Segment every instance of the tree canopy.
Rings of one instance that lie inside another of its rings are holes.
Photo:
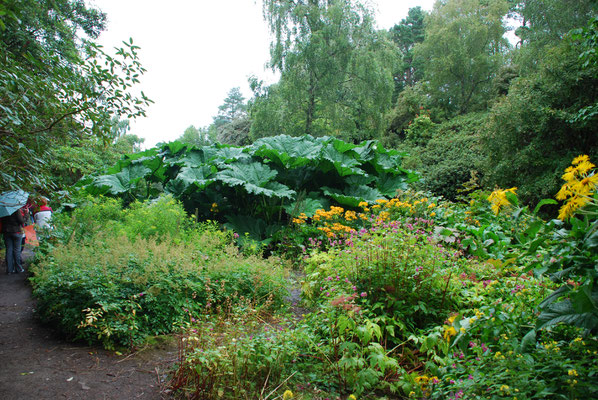
[[[320,136],[328,134],[358,140],[375,136],[384,130],[383,113],[389,108],[393,90],[393,80],[392,73],[399,58],[385,33],[374,30],[371,11],[362,5],[347,0],[298,2],[269,0],[264,2],[264,13],[275,39],[271,45],[271,67],[281,73],[280,82],[270,87],[262,87],[256,81],[254,85],[255,98],[251,105],[252,133],[253,138],[283,133],[295,136],[306,134]]]
[[[151,102],[143,93],[133,94],[132,89],[145,71],[138,59],[137,48],[130,39],[111,56],[94,42],[104,27],[105,15],[98,10],[89,7],[82,1],[65,0],[33,2],[10,0],[2,3],[0,11],[0,152],[2,158],[2,170],[0,174],[0,189],[17,188],[49,190],[55,186],[47,164],[53,148],[91,138],[110,142],[113,117],[134,118],[145,114],[145,107]]]

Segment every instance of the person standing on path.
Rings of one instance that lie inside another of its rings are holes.
[[[2,232],[6,249],[6,256],[5,256],[7,268],[6,274],[11,274],[17,272],[24,272],[21,256],[21,242],[23,235],[23,229],[24,219],[21,213],[21,210],[16,210],[13,214],[1,218],[2,228]]]
[[[40,200],[41,206],[35,212],[33,216],[35,223],[39,228],[45,229],[51,229],[50,222],[49,224],[53,212],[52,208],[47,205],[47,200],[44,196]]]

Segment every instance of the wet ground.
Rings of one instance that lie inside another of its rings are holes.
[[[169,398],[162,388],[167,368],[176,359],[176,349],[168,348],[147,350],[120,356],[100,348],[70,343],[55,335],[52,330],[39,324],[34,317],[35,302],[31,297],[31,288],[27,281],[27,273],[7,275],[2,253],[2,263],[0,270],[0,400],[55,399],[162,399]],[[28,248],[25,252],[25,258],[30,259],[33,255]]]

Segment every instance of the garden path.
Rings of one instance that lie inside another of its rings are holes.
[[[50,330],[35,320],[33,311],[35,303],[31,296],[31,288],[26,279],[26,273],[10,275],[6,275],[3,261],[0,270],[0,399],[7,400],[49,399],[84,399],[88,400],[113,399],[145,399],[155,400],[169,398],[161,389],[167,367],[176,357],[176,349],[167,348],[142,351],[126,356],[118,356],[114,353],[98,348],[69,343],[58,337]],[[31,251],[27,248],[24,255],[27,260],[32,257]]]

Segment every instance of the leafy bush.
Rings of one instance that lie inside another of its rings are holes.
[[[488,185],[518,186],[522,201],[527,204],[538,203],[541,199],[552,197],[559,187],[559,171],[563,170],[572,158],[580,154],[587,154],[594,158],[598,155],[598,141],[595,126],[595,117],[579,120],[578,115],[596,103],[595,96],[597,88],[598,65],[593,64],[584,69],[580,57],[583,47],[573,44],[569,37],[550,49],[545,49],[541,61],[534,57],[533,62],[538,67],[535,73],[514,79],[507,95],[496,102],[489,112],[488,122],[482,132],[482,142],[485,155],[484,172]]]
[[[481,180],[483,176],[481,172],[484,161],[484,157],[479,141],[479,131],[485,119],[485,113],[472,113],[452,119],[437,126],[434,135],[425,147],[419,149],[416,153],[421,161],[421,166],[417,169],[422,172],[422,188],[453,201],[457,199],[464,184],[472,179],[472,174],[476,174],[477,178]]]
[[[597,388],[592,379],[598,372],[591,358],[598,350],[598,340],[593,332],[557,322],[576,322],[556,315],[550,326],[540,327],[537,313],[542,310],[542,303],[563,281],[552,282],[542,275],[551,258],[559,259],[552,251],[561,252],[564,271],[555,267],[551,272],[581,287],[591,280],[581,281],[579,274],[587,271],[583,247],[575,251],[552,234],[567,231],[536,216],[542,202],[532,211],[518,204],[515,188],[492,193],[472,192],[469,204],[457,204],[421,193],[405,192],[399,198],[359,204],[359,210],[347,210],[334,206],[316,211],[313,216],[299,215],[294,222],[295,239],[306,238],[298,252],[305,259],[304,296],[313,310],[297,322],[280,320],[271,325],[285,328],[279,333],[264,332],[254,326],[245,331],[238,326],[252,326],[241,321],[214,335],[227,341],[193,341],[193,351],[185,351],[177,377],[185,382],[187,390],[195,387],[193,382],[209,382],[222,370],[224,377],[237,380],[242,398],[258,397],[258,393],[291,391],[300,399],[343,398],[353,395],[363,398],[498,398],[595,397]],[[559,300],[578,300],[573,289]],[[273,378],[260,389],[266,369]],[[264,359],[251,359],[257,349],[268,356]],[[571,220],[572,224],[584,229],[593,226]],[[587,175],[577,176],[579,183],[592,176]],[[593,205],[587,205],[580,211],[591,212]],[[220,390],[210,392],[216,398]]]
[[[286,292],[283,265],[276,259],[265,260],[260,257],[242,257],[233,243],[230,234],[219,231],[214,224],[193,225],[180,204],[168,197],[152,203],[134,204],[131,209],[119,211],[118,203],[111,199],[97,200],[77,208],[71,217],[72,225],[58,225],[53,240],[31,268],[32,274],[33,294],[38,300],[37,313],[41,320],[52,324],[69,337],[90,342],[101,341],[105,347],[136,345],[147,336],[169,333],[188,318],[189,313],[207,309],[217,309],[228,299],[237,299],[241,296],[259,303],[266,301],[277,307],[281,305]],[[101,230],[94,224],[88,224],[88,220],[107,215],[117,216],[112,220],[102,220],[103,226]],[[80,229],[77,235],[68,234],[73,225]],[[69,220],[63,216],[59,221]]]
[[[249,233],[253,240],[266,240],[285,225],[291,218],[316,206],[321,208],[332,202],[354,208],[361,201],[374,201],[379,198],[395,196],[397,189],[406,189],[408,183],[416,179],[415,175],[400,167],[402,154],[394,150],[387,150],[375,141],[366,141],[356,146],[331,137],[315,138],[308,135],[298,138],[284,135],[259,139],[250,146],[234,147],[216,144],[199,148],[176,142],[128,156],[105,174],[82,182],[87,192],[93,195],[104,194],[121,197],[128,203],[137,198],[152,198],[166,192],[181,200],[188,211],[204,219],[214,219],[225,223],[239,234]]]

